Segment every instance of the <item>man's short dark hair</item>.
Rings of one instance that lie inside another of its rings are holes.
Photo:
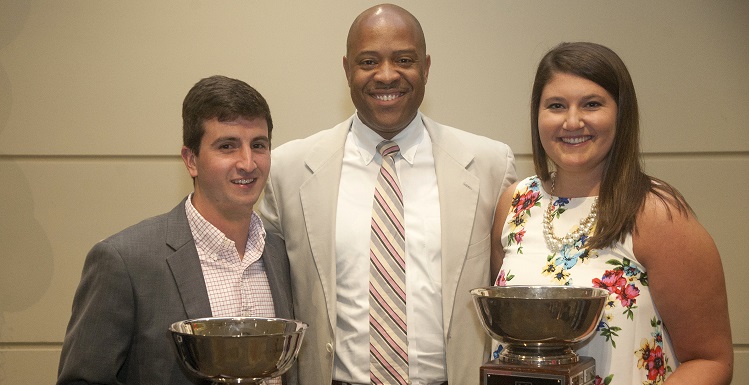
[[[239,118],[251,119],[258,118],[263,118],[267,121],[269,139],[270,139],[273,125],[270,110],[266,101],[258,91],[243,81],[219,75],[215,75],[198,81],[190,90],[183,101],[182,117],[183,121],[183,145],[189,148],[194,154],[198,155],[204,131],[203,123],[214,118],[221,122],[233,121]]]

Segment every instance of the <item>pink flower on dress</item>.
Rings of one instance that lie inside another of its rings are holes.
[[[507,285],[506,276],[504,269],[502,269],[499,274],[495,281],[495,286],[505,286]]]
[[[515,216],[517,216],[523,212],[529,209],[535,205],[539,198],[540,193],[537,191],[527,191],[523,194],[516,194],[514,198],[512,206],[515,212]]]
[[[636,299],[639,295],[640,290],[633,284],[630,284],[625,286],[618,291],[617,295],[623,307],[630,307],[636,303]]]
[[[623,272],[620,270],[607,270],[601,279],[596,278],[592,280],[595,287],[607,289],[610,293],[614,293],[619,294],[620,288],[624,285],[626,285],[627,281],[623,276]]]

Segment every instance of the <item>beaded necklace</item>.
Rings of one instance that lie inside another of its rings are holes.
[[[544,213],[543,222],[543,232],[546,243],[549,250],[555,253],[559,251],[565,246],[573,246],[576,241],[583,235],[588,235],[596,220],[597,214],[597,207],[598,197],[595,198],[589,214],[581,220],[576,230],[568,232],[564,237],[560,238],[555,235],[552,222],[554,218],[554,206],[552,197],[554,193],[556,172],[554,173],[551,180],[552,184],[551,188],[550,201]]]

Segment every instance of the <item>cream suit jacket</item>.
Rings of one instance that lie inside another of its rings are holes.
[[[271,172],[258,212],[265,222],[267,231],[279,234],[285,241],[291,269],[295,317],[309,324],[299,355],[299,380],[301,385],[326,385],[331,383],[334,357],[336,313],[336,298],[335,221],[344,145],[353,117],[340,124],[304,139],[289,142],[273,150]],[[479,367],[489,359],[490,340],[480,324],[469,291],[474,288],[490,285],[490,232],[495,208],[501,192],[516,180],[513,155],[509,147],[503,143],[445,126],[423,117],[426,128],[432,140],[441,212],[442,293],[444,334],[446,349],[448,381],[452,385],[474,385],[479,383]]]

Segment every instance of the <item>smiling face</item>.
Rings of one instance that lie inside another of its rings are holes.
[[[350,89],[351,97],[360,118],[365,124],[386,139],[390,139],[407,126],[415,117],[424,97],[430,62],[430,58],[426,53],[425,43],[421,29],[416,21],[401,9],[384,7],[360,16],[350,30],[347,45],[347,56],[343,58],[343,64]]]
[[[201,215],[214,224],[216,220],[247,220],[265,185],[270,168],[270,142],[267,123],[264,118],[239,118],[233,121],[221,122],[214,118],[203,122],[204,131],[198,156],[186,146],[182,148],[182,158],[190,174],[194,180],[194,191],[192,203]]]
[[[603,173],[608,155],[614,142],[616,130],[617,104],[611,95],[602,87],[590,80],[566,73],[555,73],[545,85],[541,94],[538,112],[538,126],[540,141],[545,151],[560,172],[593,173],[600,177]]]

